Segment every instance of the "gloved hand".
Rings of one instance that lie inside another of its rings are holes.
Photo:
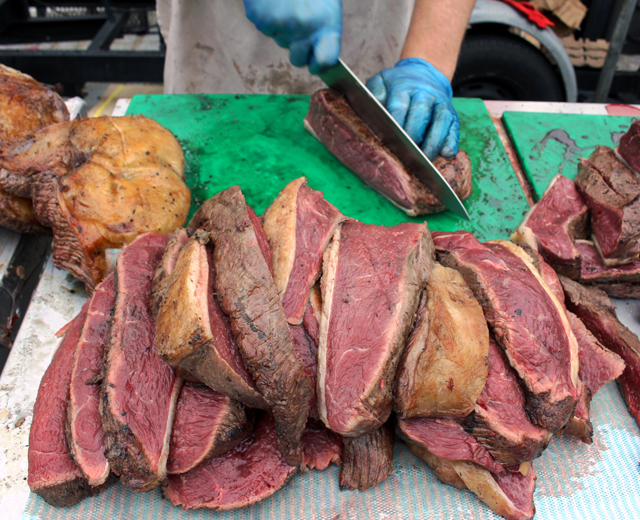
[[[290,60],[293,65],[299,67],[309,65],[309,71],[314,74],[336,64],[339,59],[342,28],[342,0],[243,0],[248,18],[262,33],[273,38],[278,45],[290,49]]]
[[[419,145],[430,160],[435,159],[439,154],[445,157],[451,157],[457,153],[459,140],[459,120],[452,103],[452,89],[449,80],[431,64],[420,58],[408,58],[400,61],[393,67],[380,72],[369,79],[366,85],[371,92],[387,109],[394,118],[405,130],[412,139]]]

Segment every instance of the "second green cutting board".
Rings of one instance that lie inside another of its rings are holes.
[[[570,114],[511,112],[504,112],[503,117],[506,128],[513,143],[524,172],[533,188],[537,199],[541,197],[552,178],[559,173],[571,179],[575,178],[579,158],[588,158],[597,145],[615,147],[621,137],[636,118],[621,116]]]

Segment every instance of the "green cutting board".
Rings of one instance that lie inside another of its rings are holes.
[[[615,147],[621,137],[636,118],[619,116],[571,114],[504,112],[503,120],[526,176],[533,187],[536,197],[540,198],[551,180],[558,172],[572,180],[577,172],[577,163],[580,158],[587,158],[593,151],[597,145]]]
[[[234,184],[239,184],[250,204],[260,215],[289,181],[302,176],[307,177],[309,186],[324,192],[325,197],[345,214],[364,222],[389,226],[408,221],[422,222],[425,218],[410,218],[362,183],[303,128],[303,120],[308,110],[309,96],[257,95],[146,95],[134,97],[128,109],[128,114],[143,114],[156,120],[175,133],[185,152],[187,183],[192,190],[192,212],[205,200]],[[436,230],[466,229],[474,232],[482,240],[506,237],[529,208],[491,120],[482,101],[473,99],[456,99],[455,104],[461,119],[461,148],[467,151],[471,159],[473,176],[473,195],[464,203],[473,221],[464,221],[448,211],[427,217],[430,228]]]

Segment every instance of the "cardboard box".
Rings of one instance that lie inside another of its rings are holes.
[[[603,68],[610,43],[603,39],[597,40],[591,40],[577,39],[573,34],[560,39],[566,50],[573,65],[577,67],[584,66],[588,66],[594,68]]]
[[[578,0],[531,0],[532,4],[540,11],[548,11],[552,13],[565,24],[574,29],[578,29],[588,9]]]

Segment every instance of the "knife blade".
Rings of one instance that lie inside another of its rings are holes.
[[[439,200],[446,207],[461,218],[470,220],[467,210],[449,184],[422,151],[383,106],[349,68],[340,59],[336,65],[319,74],[324,83],[330,88],[334,89],[344,95],[352,108],[382,142]]]

